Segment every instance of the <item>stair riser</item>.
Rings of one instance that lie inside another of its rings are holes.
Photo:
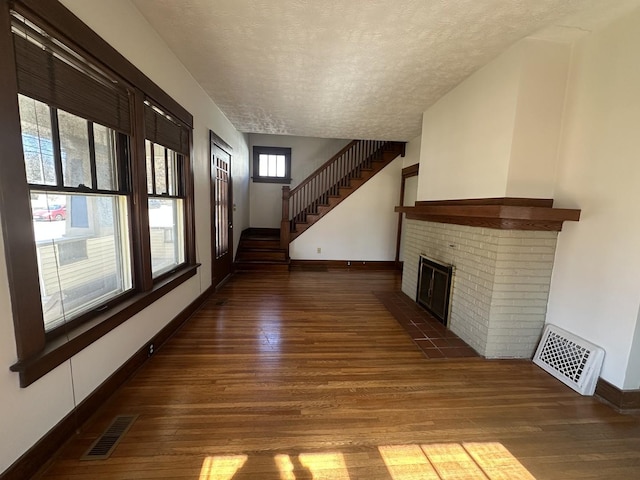
[[[233,265],[236,272],[252,272],[261,271],[265,272],[270,271],[275,271],[284,272],[289,271],[289,263],[281,264],[268,264],[262,263],[248,264],[239,262]]]
[[[239,246],[240,249],[280,249],[280,243],[279,239],[275,240],[263,240],[245,239],[241,239]]]
[[[246,251],[239,251],[236,257],[236,261],[241,261],[245,260],[252,261],[286,261],[286,252],[279,251],[275,252],[251,251],[244,250]]]

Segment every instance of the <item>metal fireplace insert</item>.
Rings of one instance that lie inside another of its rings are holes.
[[[448,321],[450,292],[453,272],[453,266],[439,263],[427,257],[421,255],[418,274],[417,303],[434,315],[438,320],[446,326]]]

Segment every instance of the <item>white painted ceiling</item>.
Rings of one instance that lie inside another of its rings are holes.
[[[535,34],[558,40],[566,32],[588,30],[617,16],[638,4],[637,0],[147,0],[132,1],[237,129],[243,132],[281,134],[318,137],[410,140],[420,134],[422,112],[468,76],[521,38]]]

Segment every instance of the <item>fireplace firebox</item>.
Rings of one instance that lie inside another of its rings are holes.
[[[421,255],[419,268],[418,272],[417,303],[426,309],[436,317],[440,322],[446,326],[448,321],[450,290],[453,272],[453,266],[439,263],[425,256]]]

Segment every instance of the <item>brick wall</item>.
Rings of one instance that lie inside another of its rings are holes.
[[[544,324],[551,274],[556,246],[557,232],[501,230],[408,220],[403,244],[405,254],[402,290],[412,298],[416,298],[419,258],[421,254],[442,263],[454,265],[449,328],[482,355],[489,358],[530,358],[533,354]]]

